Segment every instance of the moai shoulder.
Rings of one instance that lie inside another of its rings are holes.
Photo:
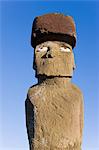
[[[28,91],[28,97],[29,97],[31,101],[33,104],[33,101],[31,99],[32,99],[38,96],[45,95],[49,92],[44,92],[48,90],[51,91],[54,95],[55,93],[58,94],[58,92],[62,93],[62,94],[64,93],[65,95],[69,95],[73,98],[77,97],[76,98],[76,99],[79,103],[80,99],[81,101],[83,100],[83,96],[82,92],[78,86],[70,82],[65,84],[64,82],[64,87],[59,85],[59,87],[57,84],[53,84],[51,85],[52,82],[50,81],[49,83],[43,82],[45,83],[41,83],[40,85],[37,84],[30,87]],[[45,88],[47,87],[48,89]]]
[[[73,19],[69,16],[65,16],[61,14],[47,14],[42,16],[36,17],[33,23],[32,33],[31,38],[31,43],[34,48],[34,58],[33,67],[36,73],[36,77],[38,80],[38,84],[33,86],[29,88],[26,101],[26,120],[27,130],[30,148],[30,150],[81,150],[82,137],[83,125],[83,97],[82,93],[79,88],[75,85],[71,83],[71,80],[75,66],[73,50],[76,42],[76,36],[75,25]]]

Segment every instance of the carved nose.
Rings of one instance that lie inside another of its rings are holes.
[[[47,53],[40,58],[54,58],[51,56],[52,55]]]
[[[41,57],[42,58],[53,58],[51,54],[50,47],[48,47],[46,54]]]
[[[50,47],[48,47],[47,52],[49,52],[50,51]]]
[[[49,55],[48,53],[48,58],[53,58],[50,53]]]

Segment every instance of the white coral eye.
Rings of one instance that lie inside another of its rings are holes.
[[[60,47],[60,50],[63,52],[70,52],[71,51],[70,48],[66,47],[67,48],[63,47]]]
[[[48,47],[41,47],[40,49],[40,47],[36,50],[40,52],[47,51],[48,49]]]

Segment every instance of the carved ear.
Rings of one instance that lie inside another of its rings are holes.
[[[37,68],[35,61],[33,61],[33,69],[36,70]]]
[[[74,57],[74,53],[73,56],[73,70],[77,69],[76,68],[75,60]]]
[[[33,64],[33,69],[36,70],[37,70],[37,68],[35,60],[35,53],[34,51],[34,55]]]

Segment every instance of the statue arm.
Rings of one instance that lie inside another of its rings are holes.
[[[28,94],[27,97],[25,101],[25,106],[26,120],[27,134],[28,134],[29,144],[31,146],[33,138],[34,138],[34,107],[30,100]],[[31,149],[31,148],[30,147],[30,149]]]
[[[83,100],[83,96],[81,96],[80,111],[80,132],[81,142],[82,140],[83,131],[84,123],[84,111]]]

